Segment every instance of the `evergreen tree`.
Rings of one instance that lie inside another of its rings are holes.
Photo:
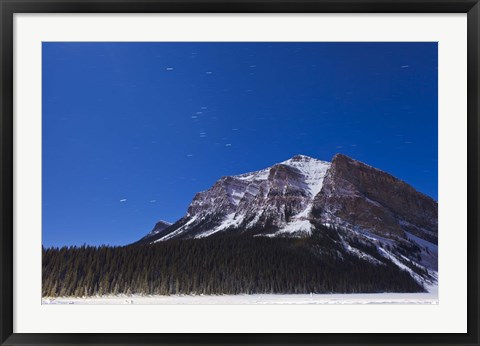
[[[350,244],[378,261],[373,263],[353,255],[341,247],[340,231],[324,227],[309,238],[280,238],[254,237],[250,235],[216,235],[201,239],[171,240],[149,245],[138,245],[122,247],[91,246],[52,248],[42,248],[42,296],[87,296],[107,294],[242,294],[271,293],[334,293],[375,292],[421,292],[426,290],[406,272],[381,255],[374,245],[363,243],[357,239],[350,240]],[[405,261],[407,266],[420,275],[428,275],[427,271],[410,261]],[[399,248],[409,255],[413,249]]]

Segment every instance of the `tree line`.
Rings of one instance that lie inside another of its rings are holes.
[[[86,296],[112,294],[174,295],[179,294],[244,294],[277,293],[289,294],[310,293],[405,292],[420,292],[425,290],[408,273],[381,256],[375,256],[383,262],[379,265],[363,260],[346,252],[329,238],[330,229],[305,238],[282,238],[254,237],[250,235],[216,235],[200,239],[171,240],[154,244],[118,247],[102,246],[79,246],[42,249],[42,296]],[[374,249],[367,249],[375,255]]]

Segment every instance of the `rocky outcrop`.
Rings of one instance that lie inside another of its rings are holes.
[[[396,236],[405,237],[405,231],[436,244],[438,228],[438,215],[437,202],[431,198],[417,191],[413,187],[389,174],[343,155],[338,154],[333,158],[331,167],[324,180],[322,189],[319,194],[315,197],[312,210],[312,217],[322,222],[359,230],[366,231],[379,235],[389,237]]]

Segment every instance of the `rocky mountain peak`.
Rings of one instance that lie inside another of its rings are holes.
[[[164,232],[154,234],[153,240],[165,240],[175,237],[202,237],[228,230],[250,231],[254,230],[260,234],[285,235],[311,234],[315,224],[337,225],[346,229],[369,232],[387,237],[405,237],[407,233],[420,237],[433,243],[437,242],[437,203],[429,197],[422,194],[406,183],[387,173],[342,154],[336,154],[330,162],[320,160],[304,155],[297,155],[287,160],[261,170],[238,175],[222,177],[210,189],[197,193],[189,207],[186,215],[172,226],[166,228]]]
[[[167,221],[161,220],[157,222],[152,230],[143,238],[141,239],[147,239],[153,236],[161,234],[162,232],[163,231],[172,225],[173,224]]]
[[[299,154],[294,156],[288,160],[286,161],[295,162],[305,162],[314,160],[319,161],[318,159],[313,158],[309,156]]]

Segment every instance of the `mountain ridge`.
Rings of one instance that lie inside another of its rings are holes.
[[[438,260],[438,203],[430,197],[416,190],[412,186],[388,173],[341,154],[336,154],[330,162],[302,155],[297,155],[289,159],[257,171],[219,178],[210,188],[195,195],[185,215],[174,223],[156,232],[151,232],[137,243],[144,244],[155,243],[176,239],[198,239],[218,235],[242,234],[257,237],[284,238],[308,238],[318,234],[324,241],[318,251],[332,254],[340,260],[348,254],[381,266],[384,260],[408,272],[422,285],[432,285],[436,283]]]
[[[318,206],[324,180],[331,170],[332,164],[336,165],[340,161],[348,161],[350,165],[355,165],[369,170],[377,175],[387,177],[401,186],[416,198],[424,199],[431,209],[435,209],[437,202],[430,197],[416,190],[410,185],[388,173],[342,154],[336,154],[330,162],[321,160],[304,155],[296,155],[289,159],[260,170],[237,175],[221,177],[211,188],[197,193],[188,208],[187,213],[164,232],[158,232],[150,235],[155,237],[152,241],[172,239],[172,237],[187,236],[187,230],[201,223],[212,229],[202,234],[198,232],[189,233],[195,237],[208,236],[217,232],[234,227],[252,228],[260,221],[262,226],[266,227],[270,224],[276,228],[278,234],[311,233],[311,225],[306,221],[313,210],[319,210]],[[405,226],[409,230],[421,237],[426,237],[422,232]],[[331,219],[324,214],[324,223],[333,223]],[[427,238],[435,243],[437,238],[431,234]],[[347,222],[340,222],[334,222],[334,224],[346,226]],[[279,197],[283,197],[284,206],[280,205]],[[207,215],[211,218],[210,222],[205,222]],[[275,213],[277,218],[267,217]],[[367,196],[366,201],[373,201]],[[148,240],[148,235],[141,239]],[[163,238],[158,235],[163,233]],[[371,204],[376,207],[375,203]]]

